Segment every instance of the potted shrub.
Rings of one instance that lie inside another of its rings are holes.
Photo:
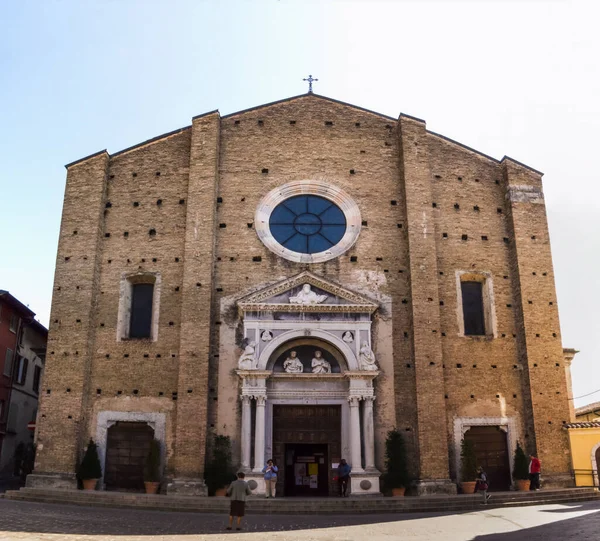
[[[161,460],[160,451],[160,442],[154,438],[150,444],[150,449],[146,459],[144,470],[144,481],[145,489],[147,494],[157,494],[161,479],[160,470],[160,464]]]
[[[84,490],[95,490],[98,479],[102,477],[102,470],[98,456],[97,447],[93,440],[90,439],[83,459],[78,468],[77,475],[82,481]]]
[[[517,442],[517,446],[515,450],[514,457],[513,478],[519,491],[526,491],[530,489],[529,466],[528,459],[519,442]]]
[[[396,428],[387,433],[385,445],[385,465],[386,471],[383,477],[386,488],[390,488],[393,496],[404,496],[406,488],[410,485],[410,477],[408,472],[407,463],[406,446],[402,435]]]
[[[472,441],[463,438],[461,445],[461,489],[464,494],[473,494],[475,490],[477,475],[478,477],[477,464],[474,445]]]
[[[208,490],[208,495],[221,496],[225,496],[226,488],[236,477],[232,464],[231,440],[228,436],[218,435],[214,435],[210,451],[210,459],[207,461],[205,473],[205,480]]]

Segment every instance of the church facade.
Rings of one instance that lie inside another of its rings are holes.
[[[336,466],[343,457],[352,467],[352,494],[379,494],[386,434],[397,427],[407,444],[410,470],[417,493],[454,492],[460,478],[460,444],[470,438],[496,489],[510,486],[513,452],[518,442],[541,459],[546,486],[571,483],[567,435],[562,426],[571,421],[569,362],[562,347],[541,173],[512,159],[497,160],[428,130],[424,121],[403,114],[397,119],[310,93],[221,117],[217,111],[192,118],[192,125],[113,154],[104,151],[69,164],[57,260],[47,358],[38,421],[36,466],[28,485],[74,487],[76,466],[90,437],[97,442],[104,475],[99,486],[117,490],[140,487],[145,447],[153,437],[161,442],[164,483],[167,493],[205,494],[205,462],[215,434],[230,437],[234,464],[247,473],[257,494],[264,491],[261,470],[269,457],[279,465],[278,490],[285,495],[328,495],[336,492]]]

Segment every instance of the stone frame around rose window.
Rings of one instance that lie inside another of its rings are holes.
[[[360,233],[362,224],[360,211],[355,201],[345,192],[339,188],[327,182],[318,180],[300,180],[291,182],[270,191],[258,204],[255,214],[255,229],[259,238],[268,249],[277,255],[287,260],[299,263],[318,263],[330,260],[340,256],[352,247],[356,242]],[[280,244],[274,237],[269,228],[270,216],[274,209],[282,202],[296,195],[313,195],[322,197],[337,205],[344,214],[346,221],[346,232],[340,241],[329,249],[318,253],[308,254],[291,251]]]

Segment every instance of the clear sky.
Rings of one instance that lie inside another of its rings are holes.
[[[215,109],[224,114],[306,92],[302,78],[310,74],[319,78],[315,92],[396,117],[401,112],[426,119],[428,128],[498,158],[508,155],[545,173],[545,185],[564,346],[582,350],[573,363],[574,392],[576,397],[600,389],[600,257],[598,253],[600,226],[600,168],[597,163],[600,122],[600,1],[482,0],[311,1],[307,0],[133,1],[3,0],[0,4],[0,228],[2,235],[0,285],[30,306],[47,325],[65,178],[64,164],[103,149],[113,152],[191,123],[191,116]],[[579,405],[600,399],[599,393],[575,401]]]

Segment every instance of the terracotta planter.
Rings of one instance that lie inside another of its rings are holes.
[[[405,494],[405,487],[400,487],[402,488],[392,488],[392,496],[395,497],[403,497]]]
[[[530,487],[530,480],[516,480],[517,490],[520,491],[529,491]]]
[[[476,481],[472,481],[470,482],[461,482],[461,490],[463,494],[474,494],[476,485]]]
[[[98,479],[83,479],[82,481],[84,490],[95,490],[96,488],[97,483]]]
[[[160,482],[149,482],[145,481],[144,483],[146,492],[148,494],[157,494],[160,484]]]
[[[215,497],[225,497],[227,489],[225,488],[219,488],[221,489],[216,489],[215,493]]]

